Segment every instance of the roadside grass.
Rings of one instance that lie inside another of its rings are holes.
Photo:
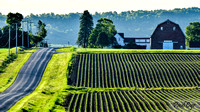
[[[4,60],[8,57],[8,50],[9,52],[8,48],[0,48],[0,66]],[[16,49],[17,48],[13,48],[9,51],[11,51],[11,53],[15,53]]]
[[[108,51],[114,52],[127,53],[131,52],[132,53],[200,53],[200,50],[171,50],[155,49],[150,49],[152,50],[146,49],[108,49],[92,48],[78,48],[75,50],[81,52],[94,51],[93,53],[97,51],[100,52],[98,51],[106,52],[110,52]]]
[[[27,96],[22,99],[15,104],[8,112],[13,112],[32,111],[39,111],[43,112],[56,111],[65,111],[65,108],[62,106],[65,99],[65,96],[69,93],[65,91],[67,87],[67,78],[68,68],[71,64],[73,53],[57,53],[59,54],[54,54],[52,58],[48,64],[44,73],[42,79],[40,83],[34,92]]]
[[[55,51],[57,51],[61,52],[62,51],[76,51],[77,48],[75,47],[69,47],[71,46],[68,47],[60,48]]]
[[[11,85],[14,81],[17,75],[24,63],[28,60],[32,53],[38,49],[39,48],[35,48],[31,49],[28,49],[23,51],[19,51],[16,59],[13,59],[15,60],[11,62],[6,64],[6,67],[3,67],[3,71],[4,72],[0,73],[0,93],[2,92]],[[0,66],[2,66],[2,64],[7,58],[8,54],[8,49],[0,49],[1,54],[0,55],[0,59],[2,59],[2,62],[1,61]],[[15,51],[15,48],[12,48],[11,50],[12,52]]]

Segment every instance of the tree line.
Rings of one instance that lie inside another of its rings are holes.
[[[119,13],[113,11],[101,13],[96,12],[95,14],[92,14],[94,25],[95,26],[100,18],[106,18],[112,20],[115,25],[116,30],[119,32],[125,33],[125,36],[130,37],[150,37],[157,25],[166,20],[169,19],[174,22],[180,25],[181,29],[185,32],[185,28],[189,25],[190,22],[199,22],[200,20],[200,8],[194,7],[192,8],[178,8],[171,10],[156,10],[148,11],[144,10],[132,11],[126,11]],[[57,14],[51,13],[45,13],[41,14],[31,14],[25,18],[30,18],[33,22],[37,23],[38,20],[42,20],[46,25],[46,26],[48,37],[46,37],[50,43],[59,44],[65,44],[69,41],[71,45],[75,45],[76,42],[78,37],[79,28],[80,24],[79,24],[82,13]],[[0,26],[5,26],[5,24],[6,16],[0,13]]]

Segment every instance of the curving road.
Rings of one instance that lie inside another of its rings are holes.
[[[0,95],[0,112],[4,112],[8,110],[18,101],[27,95],[33,92],[38,85],[41,79],[46,67],[52,56],[55,51],[54,48],[42,48],[44,49],[40,49],[33,53],[28,60],[23,66],[19,72],[15,80],[12,85],[8,88],[2,93]]]

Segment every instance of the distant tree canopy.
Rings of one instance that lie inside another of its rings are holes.
[[[88,39],[92,29],[93,29],[93,19],[92,15],[87,11],[89,10],[85,10],[83,14],[80,18],[80,29],[78,35],[78,39],[76,43],[80,46],[83,46],[81,47],[86,48],[88,45]]]
[[[187,43],[191,41],[199,41],[200,43],[200,22],[191,22],[193,23],[189,23],[189,24],[186,28],[186,35]]]
[[[98,20],[97,23],[96,27],[93,29],[91,34],[90,35],[88,43],[89,41],[89,47],[103,47],[111,45],[116,41],[114,37],[113,36],[117,33],[117,29],[116,31],[114,24],[113,26],[113,21],[109,19],[105,18],[102,18]],[[104,42],[103,40],[104,38]]]

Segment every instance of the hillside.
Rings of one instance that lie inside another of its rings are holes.
[[[133,11],[128,11],[119,13],[115,12],[95,13],[93,16],[94,25],[95,25],[97,20],[103,17],[109,18],[109,19],[113,20],[114,24],[115,25],[118,32],[124,32],[126,37],[150,37],[157,25],[162,22],[168,19],[180,25],[180,26],[184,33],[187,25],[191,22],[198,21],[200,21],[200,8],[182,8],[184,9],[163,10],[143,11],[145,10]],[[39,19],[40,19],[47,24],[48,34],[47,38],[49,43],[58,44],[68,44],[69,40],[70,44],[74,45],[76,41],[78,36],[79,26],[79,19],[81,14],[79,13],[73,13],[62,15],[60,15],[52,13],[35,15],[32,14],[26,17],[32,19],[35,24],[36,24]],[[6,17],[1,15],[0,16],[0,27],[4,26]],[[35,28],[33,28],[33,31],[35,31]]]

